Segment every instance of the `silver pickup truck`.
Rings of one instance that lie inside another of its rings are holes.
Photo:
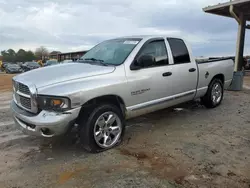
[[[125,119],[131,118],[199,98],[206,107],[213,108],[219,105],[223,98],[223,92],[230,84],[232,80],[234,62],[230,59],[218,59],[197,63],[193,57],[190,49],[183,39],[164,36],[137,36],[118,38],[105,41],[95,46],[75,63],[63,64],[34,70],[19,75],[13,78],[13,99],[11,106],[16,124],[27,134],[46,137],[62,135],[73,127],[77,125],[81,141],[85,149],[91,152],[98,152],[112,148],[121,142],[125,126]]]

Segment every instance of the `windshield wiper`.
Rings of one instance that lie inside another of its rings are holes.
[[[87,59],[82,59],[84,60],[97,61],[104,62],[104,60],[93,58],[85,58]]]
[[[88,58],[84,59],[80,59],[82,60],[89,61],[98,62],[100,64],[104,66],[108,66],[108,64],[104,63],[104,60],[93,58]]]

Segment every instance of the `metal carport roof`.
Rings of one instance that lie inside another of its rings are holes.
[[[231,89],[234,90],[241,90],[243,85],[243,75],[244,75],[242,71],[243,63],[244,42],[245,40],[245,31],[246,29],[250,29],[250,25],[247,25],[247,21],[250,21],[250,0],[235,0],[229,2],[218,4],[213,6],[209,6],[204,8],[203,9],[204,12],[222,16],[233,18],[237,21],[238,25],[238,35],[236,47],[235,66],[234,71],[234,77],[232,83]]]
[[[218,4],[219,5],[210,6],[203,8],[203,10],[204,12],[218,15],[223,16],[229,17],[233,18],[233,17],[230,12],[230,6],[232,5],[235,10],[235,12],[242,13],[243,13],[246,20],[249,21],[250,21],[250,0],[234,0],[229,2]]]

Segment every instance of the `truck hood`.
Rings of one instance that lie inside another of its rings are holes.
[[[49,85],[58,83],[71,80],[84,78],[94,76],[111,73],[115,70],[115,67],[111,66],[103,66],[84,63],[71,63],[69,64],[62,64],[36,69],[19,75],[14,78],[15,80],[24,84],[33,84],[38,88],[44,87]]]

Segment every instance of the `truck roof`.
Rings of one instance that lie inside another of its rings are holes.
[[[119,37],[116,39],[129,38],[135,38],[146,39],[147,40],[148,39],[161,37],[164,38],[174,38],[183,39],[180,37],[175,36],[163,35],[134,35],[130,36],[127,36]]]

